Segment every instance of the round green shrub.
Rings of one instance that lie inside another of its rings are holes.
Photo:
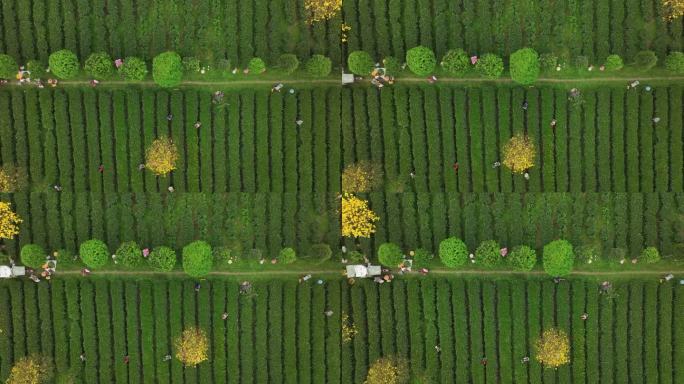
[[[319,261],[324,261],[329,260],[332,256],[332,250],[328,244],[315,244],[311,246],[310,251],[311,257]]]
[[[44,250],[41,246],[34,244],[26,244],[21,248],[20,255],[20,259],[22,264],[31,268],[36,269],[40,268],[44,264],[46,260],[46,254]]]
[[[475,69],[477,70],[479,74],[486,78],[495,79],[500,77],[503,72],[504,68],[504,64],[502,58],[495,54],[486,54],[479,58],[479,59],[475,65]]]
[[[616,71],[621,70],[624,66],[623,60],[622,59],[619,55],[615,54],[610,54],[606,59],[605,64],[604,62],[605,70],[608,71]]]
[[[684,53],[677,51],[673,51],[666,57],[665,62],[665,68],[671,72],[680,74],[684,73]]]
[[[80,245],[79,252],[81,258],[86,266],[90,268],[100,268],[107,264],[110,257],[107,245],[102,241],[97,239],[93,239],[84,242]]]
[[[287,247],[289,248],[284,248],[280,251],[278,256],[277,258],[279,263],[284,264],[290,264],[294,263],[297,259],[296,253],[294,249]]]
[[[468,250],[466,244],[461,240],[455,237],[450,237],[440,242],[439,249],[439,257],[444,265],[452,268],[464,265],[468,259]]]
[[[291,74],[295,72],[298,68],[300,63],[296,55],[292,54],[283,54],[278,57],[277,63],[277,68],[287,74]]]
[[[211,270],[213,266],[212,248],[207,242],[199,240],[186,245],[182,250],[182,262],[184,271],[189,275],[193,277],[201,277],[207,275]]]
[[[325,77],[329,75],[331,71],[332,67],[332,63],[330,59],[322,55],[316,54],[311,57],[306,63],[305,68],[307,74],[313,77]]]
[[[574,264],[574,254],[572,245],[567,240],[556,240],[544,246],[543,251],[543,262],[544,270],[550,275],[555,277],[564,276],[571,272]]]
[[[477,262],[486,267],[493,267],[498,265],[501,260],[500,247],[498,243],[494,240],[485,240],[476,248],[475,255]]]
[[[70,79],[78,75],[79,69],[79,62],[76,54],[69,50],[65,49],[52,53],[49,57],[48,62],[50,70],[55,76],[61,79]]]
[[[440,64],[443,69],[448,73],[454,76],[460,77],[464,76],[469,69],[471,64],[470,59],[463,49],[453,49],[446,52]]]
[[[119,69],[119,73],[125,80],[130,81],[140,81],[144,79],[147,75],[148,71],[145,61],[140,58],[130,56],[132,57],[126,57],[123,62]]]
[[[224,246],[212,247],[212,253],[213,261],[215,266],[224,266],[230,264],[230,260],[232,259],[233,253],[230,247]]]
[[[249,61],[248,66],[249,72],[253,74],[260,74],[266,71],[266,65],[263,59],[262,59],[258,57],[254,57]]]
[[[177,262],[177,258],[176,253],[172,248],[164,246],[158,246],[153,249],[148,256],[148,263],[150,267],[154,270],[163,272],[167,272],[172,270],[175,266]]]
[[[406,61],[409,68],[413,73],[419,76],[425,76],[430,74],[434,71],[436,64],[436,58],[434,52],[429,48],[422,46],[418,46],[408,50],[406,54]]]
[[[429,266],[430,261],[433,259],[434,255],[426,249],[419,248],[414,251],[413,259],[413,263],[412,268],[423,268]]]
[[[347,62],[349,70],[354,74],[364,76],[369,75],[373,69],[374,65],[374,62],[370,54],[364,51],[354,51],[349,54]]]
[[[656,263],[660,261],[661,260],[661,256],[657,248],[653,247],[648,247],[644,249],[643,249],[640,256],[640,259],[644,262],[648,264]]]
[[[364,254],[358,251],[354,250],[347,253],[346,258],[349,264],[358,264],[364,262]]]
[[[514,269],[522,271],[529,271],[535,266],[537,259],[536,251],[530,247],[525,245],[515,246],[507,256],[508,262]]]
[[[527,85],[534,83],[538,78],[540,70],[539,58],[537,52],[531,48],[523,48],[514,52],[510,57],[510,72],[512,80],[520,84]]]
[[[153,79],[160,87],[173,87],[178,85],[181,83],[183,72],[183,68],[180,55],[172,51],[167,51],[156,56],[153,60]]]
[[[29,60],[27,63],[26,68],[30,73],[31,78],[33,78],[40,79],[45,77],[47,73],[46,74],[46,69],[42,62],[38,60]]]
[[[111,57],[107,53],[101,52],[97,52],[92,54],[86,59],[85,63],[84,68],[87,74],[96,79],[100,80],[109,78],[114,72],[115,68]]]
[[[13,57],[6,54],[0,54],[0,79],[14,79],[19,69],[19,67],[16,61]]]
[[[658,59],[654,51],[647,50],[645,51],[641,51],[636,54],[634,61],[634,65],[636,69],[643,71],[647,71],[651,69],[656,66]]]
[[[558,62],[558,58],[555,54],[551,53],[544,53],[539,56],[540,67],[541,71],[548,72],[556,71],[556,69]]]
[[[188,74],[190,74],[195,73],[200,71],[200,60],[196,57],[191,56],[189,57],[183,57],[182,60],[183,71]]]
[[[385,69],[385,73],[390,76],[395,76],[402,70],[400,61],[395,57],[391,56],[389,56],[384,58],[382,62],[383,66]]]
[[[397,244],[391,243],[385,243],[379,246],[378,253],[378,259],[381,264],[388,267],[398,267],[402,262],[404,258],[403,253],[401,249]]]
[[[142,251],[136,242],[132,241],[122,243],[116,251],[115,255],[117,260],[120,261],[123,266],[134,268],[142,266],[144,262]]]

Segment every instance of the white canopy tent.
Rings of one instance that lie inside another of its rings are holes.
[[[367,267],[363,265],[348,265],[346,267],[347,277],[357,277],[361,278],[377,276],[381,274],[381,266],[369,266]]]
[[[342,85],[355,83],[354,82],[354,75],[352,74],[348,74],[342,73],[342,79],[341,77]]]
[[[7,266],[0,266],[0,278],[10,278],[12,275],[12,271],[11,267]]]

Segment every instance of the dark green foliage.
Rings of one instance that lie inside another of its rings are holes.
[[[292,74],[298,69],[300,62],[298,58],[295,54],[283,54],[278,57],[277,63],[277,68],[287,74]]]
[[[296,253],[294,249],[287,247],[289,248],[284,248],[279,252],[278,257],[278,262],[282,264],[290,264],[294,263],[297,259]]]
[[[19,67],[16,61],[13,57],[6,54],[0,54],[0,78],[5,79],[13,79],[17,73]]]
[[[44,264],[46,260],[46,253],[44,249],[40,246],[35,244],[25,244],[21,249],[20,255],[20,259],[22,264],[31,268],[36,269],[40,268]]]
[[[120,75],[127,81],[138,81],[142,80],[146,77],[148,72],[147,65],[144,60],[140,59],[141,58],[131,56],[124,59],[123,63],[118,70]]]
[[[528,246],[523,245],[514,247],[508,254],[506,258],[508,262],[514,269],[524,271],[529,271],[535,266],[537,259],[536,251]]]
[[[540,67],[541,71],[546,72],[550,72],[555,71],[558,63],[558,58],[555,54],[551,53],[544,53],[539,55],[539,59]]]
[[[674,73],[680,74],[684,73],[684,53],[678,51],[674,51],[669,53],[665,60],[665,68],[670,71]]]
[[[260,74],[266,71],[266,65],[263,59],[262,59],[258,57],[255,57],[249,60],[248,66],[249,72],[252,74]]]
[[[90,268],[99,268],[106,265],[110,257],[107,245],[103,241],[96,239],[92,239],[81,244],[79,250],[79,254],[84,264]]]
[[[424,46],[418,46],[408,50],[406,54],[406,60],[408,68],[415,74],[419,76],[423,76],[431,74],[434,70],[436,65],[436,58],[434,53],[431,49]]]
[[[177,260],[176,252],[171,248],[164,246],[158,246],[153,249],[150,253],[147,259],[149,266],[154,270],[162,272],[167,272],[173,270],[176,264]]]
[[[656,66],[658,59],[654,51],[646,50],[638,52],[634,58],[634,62],[633,64],[636,69],[643,71],[647,71],[651,69]]]
[[[365,76],[369,75],[373,68],[374,62],[371,56],[367,52],[363,51],[354,51],[349,54],[347,62],[348,67],[351,72],[356,75]]]
[[[514,81],[523,85],[528,85],[535,82],[539,75],[540,69],[539,58],[537,52],[531,48],[523,48],[512,53],[510,57],[510,71],[511,77]]]
[[[494,240],[487,240],[480,243],[475,252],[476,262],[486,267],[494,267],[498,265],[501,260],[500,249],[499,243]]]
[[[648,264],[656,263],[660,261],[661,260],[661,256],[657,248],[653,247],[648,247],[644,249],[643,249],[640,255],[639,259],[644,262]]]
[[[329,260],[332,256],[332,250],[328,244],[313,244],[310,249],[310,256],[315,259],[320,261],[324,261]]]
[[[500,77],[503,72],[504,68],[504,64],[502,58],[495,54],[485,54],[479,58],[475,65],[475,69],[477,70],[479,74],[487,78],[494,79]]]
[[[574,254],[572,245],[567,240],[556,240],[545,245],[543,249],[543,262],[544,270],[550,275],[555,277],[558,276],[564,276],[570,273],[574,264]]]
[[[42,62],[38,60],[29,60],[27,63],[26,68],[30,73],[32,78],[40,79],[45,78],[46,74],[47,74],[46,69],[46,68]]]
[[[66,80],[75,77],[79,71],[79,62],[75,53],[67,49],[63,49],[51,54],[48,61],[50,70],[56,77]]]
[[[388,56],[383,59],[382,64],[385,69],[387,75],[391,76],[395,76],[402,70],[401,66],[401,62],[395,57],[391,56]]]
[[[434,255],[427,250],[422,248],[419,248],[414,251],[413,259],[413,263],[412,268],[423,268],[429,266],[431,260],[433,259]]]
[[[183,69],[184,73],[191,74],[195,73],[200,72],[200,60],[196,57],[191,57],[193,56],[189,57],[183,57],[182,60]]]
[[[306,63],[305,68],[307,74],[313,77],[325,77],[329,75],[331,71],[332,67],[332,63],[330,59],[322,55],[316,54],[311,57]]]
[[[143,257],[142,251],[136,242],[132,241],[128,241],[121,244],[115,253],[117,260],[121,262],[121,264],[127,267],[136,268],[142,266],[144,262]]]
[[[448,267],[455,268],[464,265],[468,259],[468,250],[466,244],[460,239],[456,237],[451,237],[440,242],[439,247],[439,256],[443,264]]]
[[[619,55],[615,54],[612,54],[607,57],[604,66],[605,64],[605,70],[608,71],[617,71],[623,68],[624,64],[622,59]]]
[[[461,49],[452,49],[447,52],[442,59],[440,63],[441,67],[448,73],[452,75],[457,77],[461,77],[465,75],[470,68],[471,65],[469,56]]]
[[[106,79],[110,77],[114,72],[114,65],[112,59],[108,53],[102,52],[97,52],[92,54],[85,60],[84,68],[87,74],[92,77],[96,79]]]
[[[206,275],[211,271],[213,264],[212,250],[210,245],[206,241],[197,240],[183,247],[182,256],[183,270],[189,275],[193,277],[201,277]]]
[[[179,85],[182,79],[183,71],[183,67],[180,56],[176,53],[171,51],[167,51],[156,56],[153,60],[153,79],[160,87],[173,87]]]
[[[378,250],[378,259],[381,264],[390,268],[394,268],[401,264],[404,258],[403,252],[399,246],[393,243],[385,243],[381,244]]]

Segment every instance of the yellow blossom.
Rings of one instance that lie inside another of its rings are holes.
[[[558,367],[570,363],[570,343],[567,334],[561,330],[552,328],[544,331],[539,339],[535,342],[536,354],[536,360],[547,367],[557,368]]]
[[[528,137],[522,134],[517,134],[510,139],[503,147],[503,164],[507,167],[514,173],[522,173],[534,166],[535,154],[535,145]]]
[[[160,176],[164,176],[175,169],[175,164],[179,156],[177,148],[170,138],[166,137],[162,137],[155,140],[146,151],[146,160],[145,167],[151,171],[156,175]]]
[[[403,384],[407,383],[409,379],[408,370],[408,363],[402,359],[391,357],[382,357],[374,362],[370,367],[364,384]]]
[[[662,12],[663,18],[667,21],[671,21],[681,17],[684,15],[684,0],[662,0]]]
[[[19,225],[22,221],[20,217],[16,213],[12,211],[10,203],[4,202],[0,202],[0,239],[13,239],[15,235],[19,234]]]
[[[342,6],[342,0],[304,0],[304,7],[308,14],[307,21],[310,24],[320,21],[332,19],[339,12]]]
[[[208,355],[209,343],[206,334],[202,329],[192,327],[184,330],[182,334],[176,338],[174,344],[176,351],[176,358],[186,366],[195,366],[208,359]]]
[[[342,236],[347,237],[370,237],[375,231],[375,223],[379,218],[368,206],[368,202],[349,193],[345,193],[342,199]]]
[[[48,382],[52,377],[54,368],[51,359],[37,355],[20,357],[12,368],[9,376],[5,383],[8,384],[40,384]]]
[[[348,314],[344,313],[343,312],[341,321],[342,327],[342,340],[343,344],[347,344],[351,342],[353,338],[357,333],[357,330],[354,323],[351,320]]]
[[[383,174],[381,166],[368,161],[360,161],[360,162],[347,166],[344,170],[342,176],[342,188],[343,192],[355,193],[358,192],[369,192],[379,186],[382,181]]]

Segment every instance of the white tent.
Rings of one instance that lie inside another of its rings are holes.
[[[357,277],[361,278],[368,277],[377,276],[381,274],[381,266],[371,266],[367,267],[363,265],[348,265],[346,267],[347,277]]]
[[[342,85],[355,83],[354,82],[354,75],[352,74],[348,74],[342,73]]]
[[[0,266],[0,278],[10,278],[12,275],[12,271],[10,267],[8,266]]]

